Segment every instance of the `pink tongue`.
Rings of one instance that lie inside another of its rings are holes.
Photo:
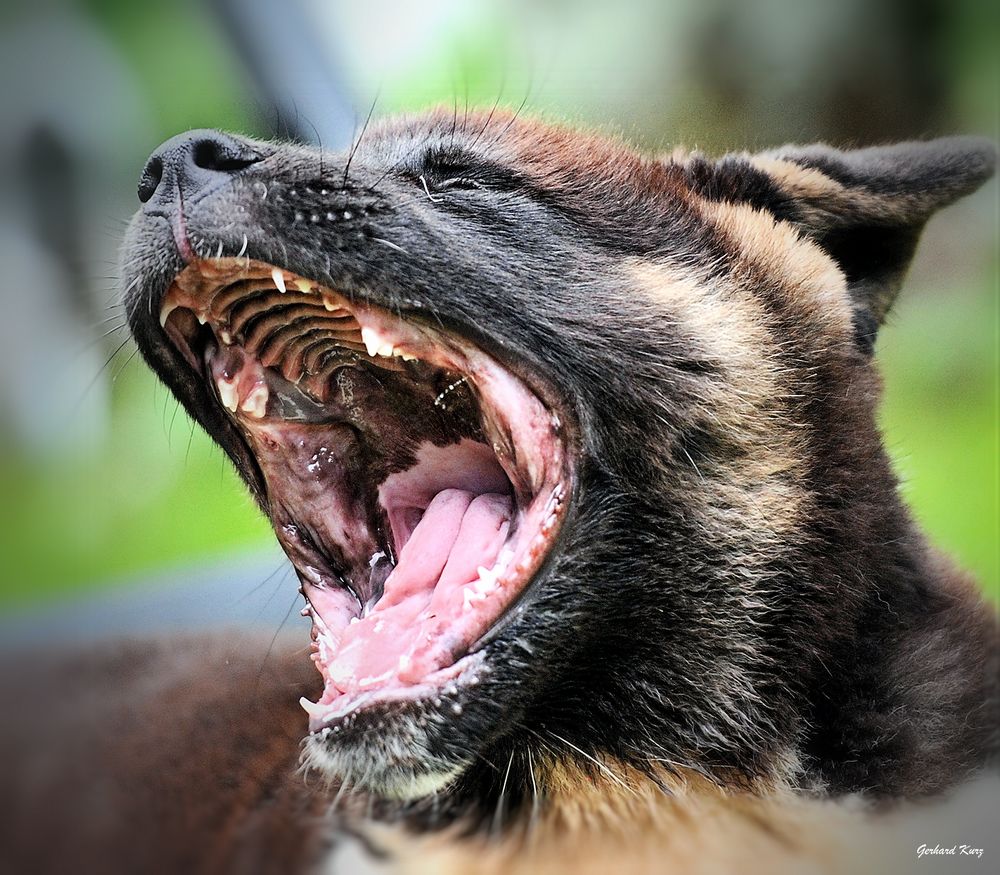
[[[435,495],[400,552],[398,564],[386,580],[383,596],[364,619],[352,620],[341,636],[336,657],[327,667],[328,678],[340,692],[355,691],[387,681],[406,669],[409,655],[421,642],[424,626],[432,622],[439,628],[444,612],[456,610],[463,602],[453,594],[478,578],[478,568],[493,565],[506,538],[511,512],[511,496],[489,493],[479,495],[458,489],[445,489]],[[328,688],[324,700],[333,692]]]
[[[429,597],[431,588],[444,570],[463,523],[463,519],[474,497],[471,493],[456,489],[447,489],[438,493],[432,500],[400,552],[398,564],[386,581],[384,593],[377,605],[378,609],[385,609],[415,595]]]

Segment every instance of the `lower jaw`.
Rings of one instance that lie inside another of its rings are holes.
[[[377,711],[385,713],[387,709],[400,706],[423,705],[434,710],[458,716],[463,711],[462,697],[481,683],[482,677],[490,672],[483,650],[474,650],[423,675],[419,681],[390,683],[371,689],[341,694],[324,703],[323,697],[315,703],[303,698],[300,702],[310,716],[309,727],[310,734],[330,739],[340,734],[343,729],[349,728],[359,714]]]
[[[493,674],[487,652],[480,650],[463,657],[423,683],[394,690],[385,690],[343,702],[343,711],[320,726],[313,726],[303,745],[302,765],[338,783],[342,792],[388,803],[413,803],[442,795],[472,766],[477,756],[470,751],[483,740],[467,734],[469,726],[476,727],[477,688]],[[390,806],[385,813],[395,815],[399,811]],[[462,721],[471,717],[471,723],[464,728]]]
[[[386,724],[380,734],[382,741],[377,742],[367,737],[351,741],[337,736],[329,737],[324,733],[313,733],[307,738],[303,748],[303,763],[305,767],[336,780],[344,792],[394,803],[418,802],[446,791],[473,763],[472,757],[444,758],[430,754],[426,730],[413,731],[412,727],[401,726],[398,720]]]

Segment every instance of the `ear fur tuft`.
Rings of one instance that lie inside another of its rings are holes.
[[[878,330],[895,299],[925,223],[933,213],[977,189],[996,169],[997,147],[987,139],[954,137],[843,151],[821,144],[802,147],[787,146],[749,158],[754,168],[769,175],[780,195],[780,213],[825,249],[843,269],[851,293],[859,344],[870,352]]]

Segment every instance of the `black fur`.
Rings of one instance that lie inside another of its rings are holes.
[[[462,762],[466,770],[443,802],[410,804],[412,815],[445,820],[457,813],[492,818],[505,781],[507,813],[531,794],[531,757],[562,757],[589,769],[591,756],[608,756],[649,772],[689,768],[733,787],[769,779],[833,793],[916,794],[943,789],[989,762],[997,748],[997,637],[995,617],[967,584],[930,551],[903,507],[874,422],[879,383],[869,356],[878,327],[930,212],[978,185],[992,170],[991,151],[962,143],[843,153],[826,148],[776,152],[782,159],[821,171],[848,193],[813,203],[744,157],[683,162],[642,159],[616,144],[498,114],[457,120],[443,113],[385,123],[364,136],[345,176],[345,158],[291,145],[253,144],[261,160],[186,209],[191,242],[200,255],[245,253],[418,319],[443,323],[479,343],[534,386],[554,394],[572,413],[569,431],[580,452],[578,483],[559,542],[529,590],[523,610],[487,646],[489,673],[475,690],[461,691],[462,714],[430,720],[426,742],[440,762]],[[762,344],[750,352],[773,362],[785,391],[757,411],[776,431],[759,439],[720,424],[744,377],[717,356],[717,340],[670,303],[638,287],[631,265],[656,262],[697,277],[701,283],[738,283],[759,309],[765,339],[750,341],[733,315],[736,342]],[[139,214],[132,224],[124,252],[128,313],[142,355],[192,414],[230,454],[252,491],[261,496],[260,471],[218,406],[171,348],[153,315],[173,275],[183,266],[165,222]],[[748,267],[746,252],[699,211],[698,202],[751,205],[819,243],[847,275],[856,337],[804,321],[795,283]],[[804,513],[779,544],[764,539],[727,492],[731,470],[771,450],[771,437],[792,440],[805,456],[802,467],[766,474],[760,489],[794,489]],[[376,740],[360,731],[343,741],[378,753]]]

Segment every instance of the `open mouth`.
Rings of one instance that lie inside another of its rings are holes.
[[[312,656],[326,684],[319,702],[303,701],[314,733],[373,703],[428,698],[470,674],[485,643],[514,610],[555,543],[572,485],[571,455],[560,413],[509,369],[458,334],[348,297],[274,266],[245,259],[220,258],[194,261],[177,276],[161,303],[160,324],[193,369],[204,377],[209,395],[226,409],[262,474],[268,510],[278,538],[297,571],[312,621]]]

